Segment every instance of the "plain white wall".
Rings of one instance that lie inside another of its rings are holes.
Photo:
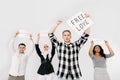
[[[107,61],[107,67],[111,80],[120,80],[119,73],[120,75],[120,69],[119,71],[120,63],[120,53],[119,49],[120,45],[120,38],[119,33],[120,35],[119,29],[120,23],[119,25],[120,17],[120,13],[119,0],[1,0],[0,3],[0,53],[0,80],[7,80],[10,62],[10,58],[8,48],[8,44],[11,38],[14,34],[14,33],[20,29],[23,29],[29,31],[34,34],[33,35],[34,40],[35,42],[36,35],[38,32],[42,32],[46,31],[47,32],[50,28],[50,27],[54,26],[55,22],[59,19],[63,20],[63,22],[57,29],[55,33],[58,38],[58,39],[62,41],[62,39],[60,35],[63,30],[66,29],[70,29],[68,25],[65,22],[68,18],[80,11],[84,11],[90,13],[91,17],[95,24],[94,25],[91,29],[91,35],[88,42],[84,45],[80,52],[79,58],[80,60],[80,64],[83,75],[83,79],[86,80],[93,80],[93,65],[91,60],[88,55],[88,51],[90,44],[90,40],[94,39],[92,38],[106,39],[108,40],[115,53],[115,56]],[[26,72],[26,80],[37,80],[38,75],[37,74],[37,70],[40,64],[40,62],[39,58],[34,51],[29,60]],[[55,55],[55,56],[52,63],[53,63],[56,72],[57,70],[57,55]],[[79,35],[77,34],[72,30],[71,30],[73,34],[72,37],[72,41],[73,41],[79,38]],[[46,38],[47,40],[47,37],[43,37]]]

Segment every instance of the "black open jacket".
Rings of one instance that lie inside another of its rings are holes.
[[[55,53],[55,48],[54,44],[52,44],[51,57],[49,59],[49,55],[46,56],[46,60],[42,54],[41,50],[40,52],[39,44],[35,44],[35,48],[37,53],[41,60],[41,64],[37,72],[38,74],[42,75],[49,74],[54,72],[54,69],[51,63],[52,60]]]

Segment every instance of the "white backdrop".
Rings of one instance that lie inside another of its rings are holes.
[[[7,80],[8,76],[8,72],[10,63],[10,58],[8,48],[8,44],[11,38],[17,30],[22,29],[29,31],[33,34],[33,38],[35,42],[36,40],[36,34],[39,32],[45,31],[47,32],[50,28],[50,27],[54,26],[55,22],[59,19],[63,20],[63,22],[57,29],[55,33],[58,38],[62,41],[60,34],[65,29],[69,29],[69,26],[66,25],[65,21],[70,17],[80,11],[84,11],[89,13],[91,15],[92,19],[95,23],[91,30],[91,36],[88,41],[81,50],[79,56],[81,69],[83,74],[83,79],[86,80],[93,80],[93,65],[91,60],[88,55],[88,51],[90,46],[90,42],[93,38],[106,39],[108,40],[115,53],[115,56],[107,61],[107,67],[111,80],[120,80],[119,73],[120,75],[120,69],[119,71],[120,65],[120,53],[119,49],[120,45],[120,38],[119,34],[120,34],[119,28],[120,24],[119,25],[120,17],[120,9],[119,5],[120,1],[118,0],[0,0],[0,50],[0,80]],[[26,73],[26,80],[37,80],[38,76],[37,74],[37,70],[40,64],[40,61],[38,56],[37,56],[35,50],[34,52],[31,56],[28,63]],[[57,57],[55,54],[55,56],[52,63],[54,66],[56,72],[57,69]],[[75,35],[77,34],[72,30],[71,30],[73,34],[72,37],[72,41],[78,39],[79,35]]]

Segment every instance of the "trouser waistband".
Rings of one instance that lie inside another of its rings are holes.
[[[16,77],[24,77],[24,75],[22,76],[14,76],[10,74],[9,75],[9,76]]]

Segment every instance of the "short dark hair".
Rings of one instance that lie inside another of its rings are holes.
[[[71,35],[71,31],[69,30],[65,30],[61,33],[64,34],[64,32],[69,32]]]
[[[27,46],[23,43],[20,43],[18,46],[22,45],[26,47]]]

